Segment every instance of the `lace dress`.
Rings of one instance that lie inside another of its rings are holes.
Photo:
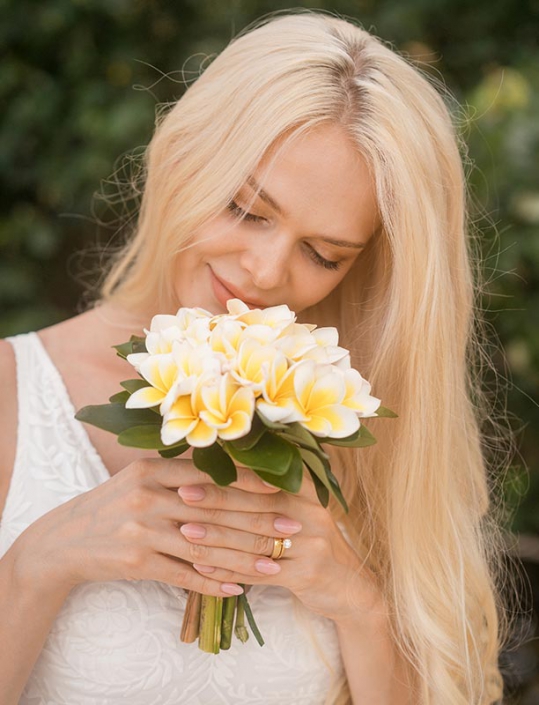
[[[333,679],[344,673],[334,623],[304,609],[287,589],[271,586],[253,586],[248,595],[266,644],[261,648],[252,636],[245,645],[235,640],[229,650],[216,655],[202,653],[195,644],[183,644],[178,640],[186,599],[183,590],[157,581],[115,581],[83,584],[73,590],[58,615],[18,705],[226,705],[238,703],[268,705],[323,705]],[[4,553],[21,532],[44,513],[108,480],[109,474],[82,425],[74,419],[74,409],[61,378],[35,332],[9,338],[16,352],[19,417],[16,462],[0,529],[0,556]]]

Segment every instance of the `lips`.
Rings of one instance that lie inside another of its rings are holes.
[[[214,295],[219,303],[226,309],[226,302],[230,299],[236,298],[241,300],[250,308],[262,308],[266,307],[266,304],[262,302],[249,300],[241,291],[236,288],[234,288],[225,280],[219,278],[210,267],[211,281]]]

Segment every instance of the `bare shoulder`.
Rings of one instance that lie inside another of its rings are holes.
[[[2,392],[0,396],[0,426],[2,430],[2,440],[0,456],[0,516],[3,510],[12,474],[15,457],[17,438],[17,387],[15,354],[12,345],[4,340],[0,340],[0,388]]]

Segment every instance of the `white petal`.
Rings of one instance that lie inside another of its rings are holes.
[[[150,408],[156,406],[162,402],[164,398],[163,392],[150,386],[139,389],[134,392],[125,403],[125,408],[135,409]]]
[[[239,299],[229,299],[226,304],[229,314],[234,315],[240,315],[249,312],[249,307]]]
[[[132,353],[126,356],[127,361],[138,371],[141,365],[146,359],[150,357],[149,353],[143,353]]]

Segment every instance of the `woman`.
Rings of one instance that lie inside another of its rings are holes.
[[[499,548],[492,520],[479,427],[479,395],[468,367],[473,340],[474,287],[467,239],[463,169],[446,104],[424,76],[367,32],[341,19],[310,11],[268,18],[234,40],[160,121],[147,151],[144,195],[134,236],[112,264],[94,309],[42,332],[4,341],[1,347],[1,420],[6,439],[0,470],[5,505],[0,547],[5,554],[0,565],[3,705],[53,703],[285,703],[414,703],[458,705],[496,702],[503,692],[497,661],[502,636],[492,557]],[[107,400],[126,376],[126,366],[109,348],[145,327],[154,313],[175,312],[179,306],[198,306],[219,314],[234,296],[260,308],[285,303],[307,322],[337,326],[355,365],[371,382],[374,391],[400,418],[369,423],[379,443],[368,449],[331,454],[350,507],[349,514],[321,508],[307,479],[297,497],[268,487],[246,470],[232,487],[219,489],[186,458],[169,461],[118,445],[113,436],[73,421],[74,408]],[[261,649],[251,640],[215,657],[176,641],[187,589],[220,596],[241,593],[240,583],[252,584],[251,602],[267,644]],[[292,546],[279,561],[270,558],[275,538],[292,537]]]

